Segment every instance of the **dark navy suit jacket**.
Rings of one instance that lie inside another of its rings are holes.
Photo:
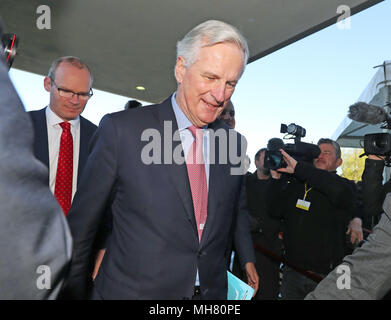
[[[103,118],[92,142],[92,147],[79,188],[68,216],[68,220],[74,240],[74,257],[66,290],[75,298],[85,298],[83,285],[87,276],[87,264],[93,239],[108,201],[113,215],[113,229],[101,267],[95,282],[94,296],[106,299],[187,299],[192,298],[197,269],[199,273],[202,299],[227,299],[227,278],[226,267],[230,258],[230,244],[234,237],[236,248],[242,264],[255,261],[248,221],[244,183],[244,175],[230,175],[231,163],[221,164],[210,164],[208,200],[208,215],[201,242],[198,237],[186,164],[144,164],[142,157],[151,145],[150,135],[155,135],[155,147],[162,147],[162,153],[157,155],[161,161],[181,149],[180,139],[173,142],[172,149],[168,146],[165,150],[159,142],[158,135],[163,141],[165,121],[171,122],[173,133],[178,129],[170,98],[161,104],[109,114]],[[212,130],[222,129],[228,132],[228,127],[218,120],[209,126]]]
[[[28,112],[32,121],[34,132],[34,137],[33,152],[36,158],[46,165],[50,172],[49,161],[48,141],[47,126],[45,108],[41,109],[42,110]],[[78,186],[88,157],[90,141],[97,128],[98,127],[88,120],[80,116],[80,136],[79,159],[77,179],[77,184]],[[92,252],[89,262],[89,273],[92,272],[95,261],[95,255],[98,250],[105,247],[111,230],[111,214],[109,210],[107,210],[99,226],[99,231],[98,231],[94,241]],[[46,180],[49,185],[49,173]],[[89,282],[89,287],[92,287]],[[60,294],[60,298],[63,298]]]
[[[31,118],[33,123],[34,133],[34,142],[33,149],[35,157],[45,164],[50,170],[49,165],[48,137],[47,130],[47,126],[45,110],[46,108],[40,109],[42,110],[28,112]],[[98,127],[88,120],[80,116],[80,142],[79,159],[77,179],[78,184],[82,173],[88,157],[89,148],[89,144],[91,139],[97,128]]]

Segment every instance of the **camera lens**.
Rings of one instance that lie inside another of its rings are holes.
[[[283,163],[283,157],[280,151],[275,151],[267,150],[265,154],[264,166],[269,169],[270,169],[274,170],[282,167]]]
[[[271,164],[274,166],[272,167],[278,168],[280,166],[282,158],[275,154],[273,154],[270,156]]]
[[[374,146],[377,148],[383,149],[383,148],[387,146],[387,141],[388,143],[387,139],[384,138],[384,136],[379,136],[375,138],[374,142]]]

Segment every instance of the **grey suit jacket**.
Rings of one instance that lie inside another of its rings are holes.
[[[384,212],[379,222],[375,227],[362,247],[356,249],[353,254],[346,257],[341,265],[350,270],[350,288],[342,289],[337,288],[347,284],[344,278],[349,275],[341,268],[337,274],[338,267],[334,270],[323,280],[319,284],[314,291],[306,296],[306,300],[313,300],[317,299],[322,300],[331,299],[368,300],[381,299],[391,288],[391,193],[388,193],[383,205]]]
[[[31,121],[9,79],[7,67],[4,62],[3,50],[0,44],[0,244],[0,299],[53,299],[57,296],[68,268],[71,255],[72,241],[65,217],[47,185],[47,168],[33,156],[33,131]]]

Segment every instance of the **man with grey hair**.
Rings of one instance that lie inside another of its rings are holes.
[[[337,168],[342,164],[341,151],[340,145],[335,141],[331,139],[325,138],[321,138],[318,142],[318,146],[320,147],[321,153],[318,158],[314,160],[314,164],[316,168],[327,170],[327,171],[336,173]],[[360,214],[360,211],[356,211],[353,215],[352,219],[349,223],[348,228],[346,234],[350,235],[350,241],[353,245],[357,245],[363,241],[362,218]],[[353,189],[357,193],[358,191],[352,182],[351,184]]]
[[[112,234],[94,284],[93,299],[227,299],[227,269],[231,243],[234,238],[242,267],[246,270],[249,284],[257,291],[258,277],[254,264],[255,260],[249,229],[243,175],[231,175],[232,169],[241,166],[230,159],[219,160],[220,140],[214,144],[210,140],[212,133],[218,129],[228,134],[228,128],[217,118],[231,97],[246,64],[248,53],[246,41],[234,27],[219,21],[207,21],[194,28],[179,42],[175,71],[177,91],[161,104],[106,115],[102,120],[93,141],[92,148],[79,189],[68,217],[69,224],[74,238],[75,250],[69,279],[66,289],[75,298],[86,298],[84,288],[87,275],[87,263],[93,237],[107,204],[111,207],[113,222]],[[230,148],[241,150],[242,137],[235,132],[235,145],[221,142],[226,151]],[[208,158],[213,151],[216,155],[214,163]]]
[[[283,299],[292,300],[301,300],[317,286],[317,280],[322,278],[341,262],[347,251],[346,234],[346,229],[349,223],[357,213],[356,190],[352,182],[336,174],[336,170],[342,162],[340,156],[338,143],[329,139],[320,139],[318,144],[320,153],[313,163],[298,161],[282,150],[281,151],[287,166],[276,170],[271,170],[272,180],[267,191],[268,207],[270,216],[284,221],[284,229],[283,238],[285,250],[285,257],[289,264],[284,266],[281,293]]]

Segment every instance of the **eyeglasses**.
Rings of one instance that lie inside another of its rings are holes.
[[[70,90],[58,87],[54,80],[51,78],[50,78],[52,82],[57,89],[59,94],[59,96],[66,98],[73,98],[74,95],[77,95],[78,99],[82,100],[83,101],[87,101],[93,94],[93,92],[91,88],[88,93],[84,92],[81,92],[77,93]]]

